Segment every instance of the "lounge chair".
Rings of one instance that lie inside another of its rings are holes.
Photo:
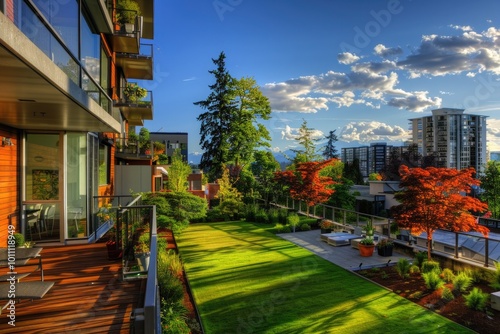
[[[40,281],[20,282],[16,282],[12,283],[4,283],[0,284],[0,300],[19,300],[28,299],[30,300],[43,298],[47,292],[51,289],[55,282]],[[4,309],[9,305],[10,301],[0,308],[0,313]]]

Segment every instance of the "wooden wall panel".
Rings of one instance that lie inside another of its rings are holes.
[[[19,148],[18,133],[15,129],[0,128],[0,247],[6,247],[8,224],[13,223],[17,229],[19,218],[19,205],[20,176]],[[11,139],[12,146],[2,146],[2,141],[3,137]]]

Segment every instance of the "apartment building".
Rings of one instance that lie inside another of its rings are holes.
[[[469,114],[464,113],[464,109],[442,108],[440,109],[432,110],[432,115],[413,119],[410,120],[411,124],[413,143],[417,144],[419,153],[424,157],[434,155],[437,167],[443,167],[461,169],[472,167],[476,169],[479,173],[484,169],[484,165],[487,161],[486,132],[486,116]]]
[[[357,163],[362,177],[366,181],[371,173],[375,173],[381,171],[386,165],[389,154],[392,147],[386,143],[380,142],[375,143],[371,143],[370,146],[364,146],[344,148],[341,149],[341,160],[345,163],[351,163],[349,164]]]
[[[125,8],[115,0],[72,0],[68,1],[16,0],[0,0],[0,150],[0,246],[5,246],[8,224],[12,225],[29,240],[61,243],[86,242],[93,239],[97,227],[94,217],[99,205],[95,198],[100,195],[113,195],[115,138],[126,138],[129,126],[142,125],[144,120],[151,120],[153,116],[152,93],[140,88],[141,80],[153,80],[153,45],[140,44],[144,39],[153,40],[153,0],[136,0],[134,8]]]

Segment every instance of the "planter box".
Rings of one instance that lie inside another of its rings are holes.
[[[393,254],[393,246],[385,246],[383,247],[378,247],[378,255],[385,257],[392,256]]]

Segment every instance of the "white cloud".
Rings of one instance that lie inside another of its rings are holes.
[[[460,32],[456,35],[444,36],[433,34],[423,36],[420,44],[413,53],[398,61],[387,60],[358,63],[364,57],[347,52],[338,55],[339,62],[350,66],[350,70],[343,72],[331,70],[321,74],[292,78],[282,82],[265,84],[262,88],[264,95],[268,97],[273,111],[282,112],[316,113],[321,110],[328,110],[331,104],[341,108],[359,105],[369,108],[378,108],[389,106],[413,112],[420,112],[441,106],[442,98],[429,96],[431,93],[422,90],[408,91],[400,84],[399,76],[403,75],[412,79],[425,77],[455,75],[460,74],[472,78],[481,73],[500,74],[500,30],[493,27],[479,34],[468,26],[450,26]],[[379,43],[374,49],[375,54],[384,58],[402,54],[403,50],[399,47],[392,48]],[[444,95],[443,90],[439,94]]]
[[[361,59],[360,57],[354,54],[347,52],[342,53],[338,54],[337,59],[341,64],[351,64],[356,62]]]
[[[379,44],[374,47],[375,54],[383,58],[391,57],[392,56],[396,56],[403,53],[403,50],[399,47],[389,48],[381,44]]]
[[[488,147],[490,151],[500,151],[500,119],[487,118],[487,135]]]
[[[423,92],[414,92],[412,96],[398,97],[392,98],[388,103],[388,105],[395,107],[399,109],[405,109],[411,111],[417,112],[421,112],[429,108],[439,108],[441,105],[442,99],[438,97],[434,98],[427,97],[428,92],[421,91]]]
[[[397,126],[392,126],[376,121],[370,122],[351,122],[342,128],[338,137],[340,141],[351,142],[356,141],[360,142],[385,141],[400,141],[409,140],[410,132],[405,130],[401,127]]]
[[[286,125],[284,130],[282,130],[281,135],[282,135],[282,139],[289,140],[296,140],[299,135],[300,128],[292,128],[288,125]],[[311,138],[314,139],[319,139],[324,137],[324,133],[320,130],[315,129],[311,129]]]

